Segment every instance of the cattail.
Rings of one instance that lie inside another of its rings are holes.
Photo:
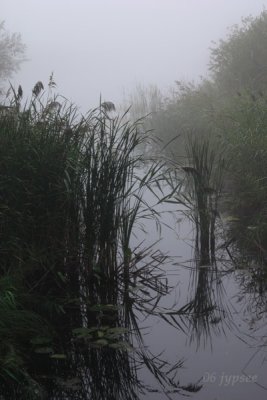
[[[108,102],[103,102],[101,105],[105,112],[109,112],[114,111],[116,110],[115,106],[113,102],[107,101]]]
[[[17,94],[17,98],[20,99],[23,97],[23,91],[21,85],[19,85]]]
[[[38,81],[35,85],[32,91],[33,94],[37,97],[44,88],[43,83],[40,81]]]

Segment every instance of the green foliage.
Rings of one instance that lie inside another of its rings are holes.
[[[267,57],[266,43],[267,37],[267,14],[265,10],[256,18],[249,17],[242,20],[241,26],[235,25],[231,30],[227,38],[218,42],[211,50],[210,65],[212,76],[221,91],[225,94],[233,94],[245,88],[249,89],[252,93],[256,93],[260,91],[265,91],[267,83],[267,71],[266,67]]]
[[[230,213],[238,218],[239,224],[231,224],[232,234],[236,237],[242,237],[243,246],[247,249],[256,249],[265,252],[265,242],[267,237],[266,220],[266,166],[267,152],[266,131],[266,95],[267,73],[266,65],[267,57],[266,49],[267,15],[264,11],[259,17],[244,19],[241,26],[234,26],[226,40],[222,40],[211,51],[210,69],[212,73],[213,85],[218,96],[212,96],[214,112],[212,116],[212,122],[213,130],[216,134],[218,146],[223,146],[226,150],[228,171],[224,187],[229,193],[228,200],[225,204]],[[247,228],[251,226],[256,228],[252,231]]]
[[[31,343],[40,332],[49,334],[50,329],[46,322],[38,314],[24,308],[20,301],[20,295],[11,282],[10,277],[4,276],[0,278],[1,295],[0,293],[0,335],[1,339],[0,352],[0,385],[1,393],[6,393],[9,398],[15,397],[16,387],[20,386],[25,398],[35,391],[39,392],[39,386],[28,373],[27,363],[31,356]]]
[[[266,98],[260,95],[256,98],[246,91],[243,91],[237,102],[235,97],[229,101],[228,107],[225,107],[222,113],[225,117],[224,123],[221,127],[222,137],[227,146],[228,156],[228,178],[226,188],[232,192],[231,196],[226,203],[227,208],[231,214],[238,218],[236,223],[231,225],[232,233],[235,237],[242,238],[243,245],[248,249],[261,250],[265,249],[265,243],[267,236],[267,227],[266,223],[267,209],[266,197],[267,191],[266,181],[267,159],[267,150],[266,127],[267,122],[266,103]],[[253,231],[248,228],[252,226],[256,227]]]
[[[190,163],[190,167],[182,167],[187,175],[187,191],[189,192],[187,196],[192,198],[195,209],[195,220],[200,238],[199,242],[200,265],[210,264],[214,253],[215,245],[214,240],[215,224],[218,213],[218,200],[221,194],[224,166],[224,160],[222,152],[213,147],[211,141],[196,137],[189,137],[186,149],[188,159]]]
[[[81,340],[83,341],[92,347],[100,347],[107,346],[114,349],[125,350],[131,351],[134,349],[130,345],[127,340],[127,335],[124,334],[129,333],[127,328],[122,327],[118,327],[100,326],[102,327],[84,328],[77,328],[73,330],[74,336],[76,340]],[[125,340],[123,340],[123,336],[125,336]]]
[[[131,281],[139,276],[141,280],[157,293],[161,291],[162,287],[156,275],[150,280],[151,270],[162,262],[162,258],[154,256],[138,270],[136,262],[149,257],[148,252],[138,257],[128,248],[132,232],[140,211],[146,208],[146,214],[154,213],[142,200],[143,189],[156,179],[162,164],[151,161],[151,166],[146,166],[146,175],[140,176],[139,169],[145,161],[140,153],[140,145],[147,141],[148,135],[139,129],[140,121],[135,123],[126,121],[126,115],[114,117],[114,105],[109,101],[84,116],[79,115],[75,107],[59,96],[53,96],[54,81],[51,75],[47,97],[42,82],[37,82],[33,89],[31,99],[22,107],[22,89],[10,89],[9,104],[4,104],[0,110],[0,256],[0,285],[2,289],[0,299],[0,360],[2,366],[0,384],[1,392],[9,399],[44,398],[44,387],[56,382],[64,367],[66,371],[78,364],[84,364],[80,351],[87,352],[86,364],[95,366],[94,356],[88,351],[93,348],[101,356],[106,347],[115,352],[124,353],[131,348],[127,327],[134,316],[130,294]],[[148,307],[153,307],[149,293],[144,291],[134,295]],[[127,311],[121,311],[121,303],[128,299]],[[103,359],[111,357],[104,352]],[[118,369],[119,388],[121,377]],[[122,356],[127,365],[129,359]]]

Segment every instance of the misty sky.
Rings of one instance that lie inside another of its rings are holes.
[[[163,88],[171,86],[175,80],[186,79],[195,79],[200,75],[206,75],[211,41],[226,37],[227,27],[240,22],[242,16],[257,15],[267,6],[267,0],[0,0],[1,14],[0,20],[5,20],[6,29],[11,32],[20,32],[27,47],[27,62],[22,65],[21,70],[12,80],[15,84],[21,84],[26,92],[30,94],[32,86],[39,80],[46,84],[52,71],[58,86],[58,91],[73,101],[85,110],[98,104],[100,93],[103,99],[118,103],[122,98],[123,90],[130,91],[137,83],[147,84],[154,83]]]

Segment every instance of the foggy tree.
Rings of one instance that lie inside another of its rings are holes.
[[[258,92],[267,88],[267,49],[266,45],[267,39],[267,12],[265,11],[255,18],[249,17],[242,20],[241,26],[234,25],[230,31],[230,33],[226,39],[220,40],[218,44],[214,43],[214,47],[211,50],[209,69],[215,82],[223,93],[227,93],[232,94],[245,88],[254,92]]]
[[[189,133],[195,132],[199,135],[209,135],[216,140],[217,135],[227,130],[232,131],[231,119],[225,116],[233,112],[233,103],[239,102],[239,96],[251,96],[252,103],[257,98],[263,96],[267,89],[267,12],[262,12],[257,18],[250,17],[243,19],[241,25],[234,25],[226,38],[221,40],[211,48],[209,68],[210,72],[209,76],[198,83],[177,81],[172,97],[165,101],[162,108],[153,116],[153,127],[162,140],[166,143],[178,135],[178,140],[172,142],[171,149],[175,154],[183,154],[183,138]]]
[[[194,133],[204,138],[208,136],[209,140],[220,141],[217,146],[221,146],[221,137],[228,136],[226,141],[230,142],[237,136],[232,134],[234,130],[233,123],[240,113],[233,105],[245,99],[252,107],[256,99],[266,96],[264,94],[267,90],[267,12],[263,12],[257,17],[243,19],[240,25],[236,25],[231,28],[227,37],[214,44],[211,50],[209,67],[210,73],[206,79],[202,79],[196,83],[192,82],[176,81],[174,90],[167,99],[150,88],[138,87],[130,97],[131,111],[136,118],[153,111],[147,120],[149,129],[153,129],[156,136],[160,137],[164,144],[171,143],[167,148],[174,156],[184,156],[185,142],[188,135]],[[151,100],[156,101],[157,107],[153,109]],[[242,107],[246,110],[248,105],[242,103]]]
[[[215,149],[216,153],[223,152],[225,159],[224,182],[224,190],[229,192],[231,201],[227,201],[228,212],[242,222],[241,229],[244,233],[242,240],[247,248],[261,250],[266,259],[267,225],[266,221],[267,209],[267,187],[266,182],[267,160],[267,138],[266,134],[267,118],[266,106],[267,98],[267,11],[263,11],[258,17],[250,17],[242,20],[241,24],[231,28],[227,37],[214,44],[211,50],[209,67],[210,72],[206,79],[202,79],[196,83],[192,82],[177,81],[172,95],[167,99],[163,98],[159,108],[151,114],[149,122],[156,135],[160,137],[165,145],[165,150],[173,159],[190,166],[192,161],[186,154],[188,138],[197,136],[199,143],[207,143]],[[144,114],[150,109],[148,94],[140,89],[131,99],[135,110]]]
[[[4,22],[0,22],[0,82],[2,82],[6,79],[12,77],[13,74],[18,71],[20,65],[25,59],[25,52],[26,46],[22,42],[20,34],[16,33],[10,33],[5,30]]]

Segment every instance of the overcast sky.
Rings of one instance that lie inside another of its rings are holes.
[[[5,20],[6,29],[11,32],[20,32],[27,47],[27,62],[22,65],[21,70],[12,81],[16,84],[20,83],[26,92],[30,93],[32,87],[39,80],[47,83],[52,70],[58,86],[58,90],[85,110],[98,104],[100,93],[103,99],[119,103],[124,90],[129,91],[138,83],[147,84],[154,83],[163,88],[171,86],[175,80],[186,79],[195,79],[200,75],[205,75],[209,58],[209,49],[212,40],[223,38],[227,35],[227,27],[240,22],[242,17],[259,14],[267,5],[267,0],[0,0],[1,14],[0,20]]]

